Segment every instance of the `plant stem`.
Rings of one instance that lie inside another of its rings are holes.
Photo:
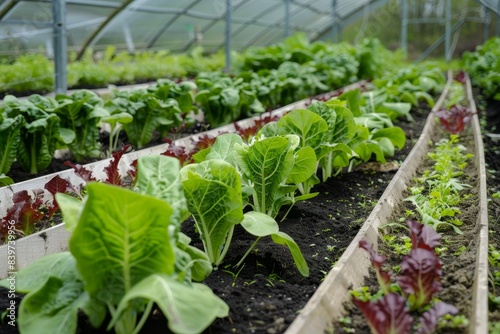
[[[152,309],[154,302],[152,301],[150,301],[147,305],[145,310],[139,322],[135,328],[133,334],[139,334],[140,331],[147,320]]]
[[[256,245],[257,243],[261,238],[262,237],[258,237],[245,254],[235,266],[235,267],[239,267],[244,261],[245,259],[250,253]]]
[[[233,225],[228,232],[222,253],[219,255],[217,260],[215,263],[216,266],[218,266],[222,261],[226,255],[229,248],[229,246],[231,243],[232,238],[234,230],[234,225]]]

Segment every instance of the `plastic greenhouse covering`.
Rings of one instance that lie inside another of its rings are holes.
[[[66,27],[69,50],[78,52],[85,48],[102,49],[111,44],[123,49],[131,51],[143,49],[168,49],[174,51],[185,51],[194,46],[201,45],[208,51],[215,51],[224,47],[226,32],[226,8],[230,8],[231,46],[233,50],[241,50],[253,45],[266,45],[278,42],[286,35],[299,31],[307,33],[312,40],[336,26],[345,25],[369,11],[384,5],[389,0],[66,0]],[[31,51],[45,51],[50,54],[52,48],[53,18],[53,3],[64,0],[43,1],[27,0],[4,0],[0,6],[0,52],[8,53],[14,50]]]
[[[26,52],[45,52],[50,56],[53,51],[54,11],[57,3],[64,1],[68,50],[80,53],[89,48],[96,50],[104,49],[108,45],[114,45],[119,49],[131,51],[146,49],[168,49],[174,51],[186,51],[195,46],[203,46],[206,51],[217,51],[225,46],[226,36],[230,36],[231,48],[239,51],[253,45],[269,45],[280,41],[286,36],[298,31],[307,33],[310,39],[314,40],[321,36],[334,36],[336,29],[340,30],[345,26],[389,2],[389,0],[0,0],[0,54],[18,54]],[[500,0],[477,0],[484,6],[490,9],[498,15],[500,10]],[[429,1],[437,5],[441,0]],[[226,23],[229,18],[230,31]]]

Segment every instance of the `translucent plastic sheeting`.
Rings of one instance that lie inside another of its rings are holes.
[[[226,26],[225,17],[228,0],[66,0],[68,49],[80,54],[84,48],[103,49],[109,45],[114,45],[118,48],[131,51],[147,49],[168,49],[174,51],[187,51],[196,46],[201,45],[208,51],[216,51],[224,47]],[[313,40],[320,36],[329,36],[334,34],[333,26],[338,29],[387,3],[390,0],[231,0],[231,47],[235,50],[241,50],[253,45],[267,45],[281,41],[287,33],[304,32]],[[0,54],[19,54],[36,51],[52,55],[52,35],[53,29],[52,2],[61,0],[0,0]],[[477,0],[498,15],[500,10],[500,0]]]
[[[80,53],[85,48],[102,49],[109,45],[114,45],[118,48],[131,51],[143,49],[168,49],[174,51],[187,51],[196,46],[202,46],[208,51],[217,51],[225,46],[225,37],[227,0],[66,0],[68,49]],[[231,0],[231,45],[233,50],[241,50],[253,45],[267,45],[281,41],[287,33],[304,32],[313,40],[335,25],[341,27],[352,18],[388,2],[388,0]],[[52,0],[2,0],[0,7],[0,52],[18,54],[31,51],[41,51],[51,54],[52,46]]]

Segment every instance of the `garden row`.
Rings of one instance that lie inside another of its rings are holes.
[[[325,286],[321,287],[288,332],[297,334],[315,319],[318,324],[317,333],[331,327],[333,321],[336,333],[364,332],[381,333],[422,333],[449,332],[488,333],[487,293],[488,277],[487,268],[488,226],[486,196],[486,179],[481,133],[469,84],[467,99],[458,105],[450,105],[457,95],[457,88],[452,89],[447,100],[449,120],[461,118],[460,124],[472,121],[472,128],[466,127],[459,130],[443,121],[443,111],[436,109],[430,116],[419,142],[398,172],[363,227],[325,281]],[[448,131],[444,132],[435,125],[438,118]],[[429,143],[436,143],[435,152],[428,153]],[[460,139],[456,134],[446,139],[449,130],[456,133],[461,132]],[[467,160],[475,156],[474,166],[469,167]],[[461,111],[459,107],[468,107],[467,115]],[[351,297],[359,310],[353,307],[350,301]],[[376,253],[376,248],[382,249],[383,255]],[[405,220],[409,228],[404,229]],[[409,239],[407,229],[412,233]],[[374,269],[369,270],[371,262]],[[344,307],[349,311],[345,315]]]
[[[8,95],[4,99],[0,117],[1,146],[5,147],[0,158],[0,174],[7,174],[15,159],[26,173],[37,174],[49,167],[56,149],[68,147],[73,161],[80,162],[84,159],[102,157],[101,147],[107,146],[108,156],[117,148],[121,128],[127,135],[127,141],[137,148],[141,148],[150,143],[153,138],[164,138],[175,129],[181,130],[193,124],[192,112],[201,109],[209,126],[215,127],[311,96],[354,82],[360,77],[371,77],[380,69],[381,63],[373,56],[365,56],[374,52],[388,53],[375,47],[370,49],[366,46],[358,48],[351,47],[349,51],[323,43],[316,43],[290,53],[290,59],[263,67],[257,72],[242,72],[235,77],[216,72],[200,73],[193,82],[188,81],[179,83],[163,79],[146,89],[127,91],[114,90],[110,99],[105,101],[91,91],[79,91],[69,96],[43,97],[35,94],[26,99],[19,99]],[[105,143],[99,142],[101,127],[109,130],[109,140]],[[273,53],[260,54],[260,60],[263,64],[266,57],[276,57]],[[4,183],[12,181],[4,177]]]
[[[147,52],[132,54],[124,52],[116,53],[112,46],[102,53],[94,54],[90,49],[79,61],[73,60],[74,56],[70,54],[70,62],[68,66],[68,84],[70,88],[92,88],[105,87],[111,84],[127,84],[153,81],[161,78],[180,79],[194,76],[202,72],[222,71],[224,66],[224,57],[222,53],[206,56],[201,48],[196,48],[188,54],[171,54],[167,51]],[[233,53],[233,74],[245,71],[269,70],[278,68],[282,63],[290,61],[303,65],[308,71],[321,72],[330,81],[339,82],[338,76],[342,74],[343,68],[350,67],[349,71],[354,71],[353,75],[373,77],[375,73],[380,73],[378,68],[368,63],[371,59],[373,53],[380,52],[383,48],[377,40],[367,40],[354,47],[345,43],[335,44],[320,42],[310,44],[304,35],[295,35],[278,44],[268,47],[254,47],[241,54]],[[12,62],[0,64],[0,92],[26,95],[34,92],[43,93],[53,91],[53,62],[42,55],[23,55]]]
[[[299,269],[304,275],[308,273],[294,240],[278,232],[274,226],[278,226],[274,220],[281,206],[293,203],[313,196],[309,193],[312,185],[318,183],[318,177],[315,172],[319,163],[323,168],[322,178],[326,179],[327,175],[360,161],[369,159],[373,153],[381,161],[394,150],[394,144],[401,146],[404,138],[399,129],[386,126],[399,114],[407,114],[411,105],[407,103],[396,104],[398,108],[379,98],[382,94],[375,91],[363,93],[364,98],[360,99],[361,93],[357,91],[345,92],[341,98],[323,104],[314,102],[308,110],[297,110],[287,115],[277,122],[264,126],[255,139],[247,144],[233,135],[220,136],[211,150],[200,151],[194,157],[200,164],[187,166],[184,173],[184,183],[189,184],[189,178],[194,178],[196,184],[207,181],[207,187],[216,186],[229,193],[230,189],[239,188],[233,185],[229,186],[221,180],[227,176],[234,175],[230,182],[237,182],[236,171],[230,164],[235,162],[243,173],[239,181],[247,185],[240,197],[241,203],[251,203],[256,213],[244,215],[243,221],[258,238],[271,234],[276,242],[288,244]],[[207,234],[202,236],[204,247],[210,261],[214,264],[222,258],[228,248],[210,247],[212,241]],[[290,167],[275,173],[278,161],[274,159],[262,159],[261,153],[272,148],[276,152],[271,156],[283,158]],[[194,196],[189,196],[188,201],[197,211],[199,221],[208,222],[203,215],[211,213],[194,202]],[[202,269],[208,268],[200,258],[193,268],[203,267],[195,272],[199,275],[204,276]],[[234,208],[233,219],[243,209],[238,206],[224,204],[222,208]],[[216,241],[225,245],[229,243],[230,232],[222,233],[224,239]],[[270,175],[277,178],[269,185],[262,179],[263,175]],[[158,181],[147,181],[146,190],[163,183]],[[230,162],[223,163],[213,157],[226,157]],[[145,170],[143,179],[155,179]],[[379,107],[383,112],[377,115],[369,115]],[[214,175],[215,170],[228,170],[223,174]],[[75,204],[75,200],[65,197],[70,206]],[[409,71],[401,71],[400,77],[408,76]],[[105,191],[106,186],[99,191],[94,191],[94,196]],[[137,175],[139,180],[141,171],[139,159]],[[295,189],[301,190],[301,195],[295,195]],[[415,98],[411,89],[407,96]],[[228,195],[216,198],[236,198]],[[255,170],[256,166],[261,166],[261,172]],[[232,150],[227,149],[232,145],[238,148]],[[287,187],[282,185],[283,181],[288,181]],[[255,222],[267,225],[267,230],[262,226]],[[395,91],[399,88],[386,85]],[[215,163],[218,168],[210,168]],[[185,242],[181,248],[187,249]],[[226,156],[227,151],[234,153]],[[203,225],[197,229],[203,231]],[[182,270],[187,273],[185,265]],[[167,168],[170,172],[175,169]],[[263,215],[269,218],[262,219]],[[190,192],[184,188],[184,192]]]

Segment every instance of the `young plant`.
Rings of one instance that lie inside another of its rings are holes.
[[[20,115],[12,118],[8,117],[3,117],[1,112],[0,115],[0,147],[2,147],[2,150],[0,150],[0,175],[8,173],[10,169],[16,158],[17,154],[18,147],[20,143],[20,131],[23,125],[24,120],[22,116]]]
[[[130,91],[115,92],[115,97],[106,103],[105,107],[115,113],[119,114],[123,112],[130,114],[133,118],[133,121],[128,123],[121,123],[124,129],[130,142],[137,148],[142,148],[152,140],[154,132],[161,129],[163,130],[177,126],[182,123],[181,112],[177,100],[170,98],[164,100],[153,93],[145,90],[136,90]]]
[[[406,222],[411,232],[412,248],[408,255],[404,256],[401,266],[401,274],[396,278],[398,289],[391,289],[390,274],[381,269],[385,261],[385,256],[380,255],[374,251],[372,245],[364,240],[360,241],[360,246],[368,251],[377,274],[377,279],[381,288],[382,298],[375,300],[362,300],[354,297],[354,302],[360,309],[369,323],[372,333],[377,334],[389,333],[393,334],[410,333],[411,324],[413,320],[410,311],[425,312],[421,316],[419,333],[433,333],[437,325],[438,318],[446,314],[455,314],[459,311],[453,306],[442,302],[432,303],[433,296],[441,290],[441,264],[435,250],[439,243],[440,236],[432,227],[410,220]],[[393,291],[401,291],[401,294]]]
[[[109,112],[103,108],[103,101],[96,93],[86,90],[74,92],[71,96],[59,94],[55,98],[58,104],[54,111],[60,118],[62,127],[69,129],[75,133],[75,140],[68,145],[71,154],[74,159],[79,162],[86,157],[98,158],[101,154],[101,147],[99,141],[99,130],[98,126],[103,117],[109,116]]]
[[[17,291],[28,293],[20,305],[18,323],[22,333],[38,333],[41,325],[46,331],[55,332],[63,326],[67,333],[76,333],[78,311],[82,310],[95,328],[101,326],[109,310],[111,319],[107,327],[120,334],[139,333],[155,303],[168,319],[169,329],[175,333],[199,333],[217,317],[227,316],[229,307],[205,285],[191,282],[186,272],[179,272],[177,262],[183,260],[188,264],[181,269],[191,272],[192,258],[179,259],[179,252],[175,243],[177,231],[173,222],[175,211],[165,200],[106,184],[90,183],[87,187],[87,197],[79,207],[73,201],[68,208],[68,201],[60,201],[66,220],[75,222],[69,245],[70,251],[44,257],[19,272],[16,278]],[[168,179],[160,177],[154,179],[157,188],[153,191],[153,185],[141,183],[140,191],[167,193],[170,184],[157,182]],[[139,174],[147,168],[139,162]],[[8,284],[5,279],[0,285]],[[158,161],[170,158],[160,157]],[[58,199],[67,197],[61,194]]]
[[[190,164],[182,169],[183,186],[189,210],[193,215],[197,229],[211,263],[217,266],[221,263],[228,251],[235,225],[239,224],[243,219],[243,209],[241,189],[241,177],[233,166],[223,160],[213,159],[197,164]]]
[[[228,252],[231,242],[235,225],[240,224],[249,233],[258,237],[236,266],[241,265],[247,256],[257,244],[262,237],[270,236],[275,243],[286,245],[289,249],[300,273],[304,276],[309,276],[309,269],[298,246],[290,236],[280,231],[277,223],[272,217],[260,212],[251,211],[243,214],[243,204],[241,184],[241,177],[237,170],[229,163],[213,156],[223,153],[217,146],[212,153],[212,157],[198,164],[187,165],[181,171],[184,192],[187,200],[188,209],[192,214],[208,257],[213,265],[219,266]],[[231,157],[226,156],[227,160],[232,161]],[[234,135],[238,138],[241,142],[240,136]]]
[[[61,145],[66,145],[72,143],[75,137],[75,133],[71,130],[60,127],[60,119],[56,114],[52,112],[57,106],[57,102],[52,98],[43,97],[38,95],[32,95],[26,100],[20,100],[13,96],[9,96],[4,97],[4,102],[0,111],[8,118],[15,119],[18,115],[23,118],[22,126],[19,133],[20,137],[17,152],[16,158],[22,169],[32,174],[36,174],[48,167],[52,161],[55,150]]]
[[[251,205],[255,211],[267,214],[271,217],[275,218],[283,205],[292,205],[298,201],[311,197],[312,194],[295,197],[294,193],[297,188],[296,184],[303,182],[311,177],[315,170],[315,163],[300,164],[303,158],[295,153],[295,149],[299,146],[300,138],[295,135],[287,135],[285,136],[275,136],[254,141],[251,145],[241,144],[235,144],[234,147],[237,153],[235,157],[237,165],[241,172],[245,185],[248,186],[253,200]]]

